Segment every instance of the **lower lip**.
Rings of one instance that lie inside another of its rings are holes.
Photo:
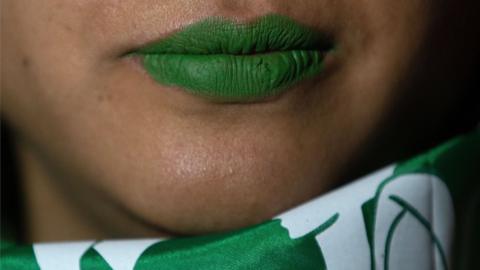
[[[143,65],[151,76],[161,84],[180,87],[193,94],[221,102],[234,102],[257,101],[278,95],[297,82],[307,77],[313,76],[321,72],[323,68],[324,52],[310,50],[294,50],[290,51],[281,51],[263,54],[245,55],[231,55],[225,54],[211,55],[149,54],[143,56]]]

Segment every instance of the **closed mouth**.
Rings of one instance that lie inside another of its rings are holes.
[[[324,57],[333,47],[327,36],[309,27],[301,25],[287,17],[279,15],[266,15],[251,23],[241,24],[220,18],[210,18],[195,24],[188,26],[182,30],[160,41],[151,43],[133,53],[142,57],[144,68],[153,79],[163,85],[179,87],[192,94],[219,102],[255,102],[279,95],[297,82],[321,73],[324,67]]]

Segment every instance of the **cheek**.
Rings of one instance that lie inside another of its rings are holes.
[[[420,55],[422,48],[427,42],[429,27],[432,15],[429,1],[410,1],[399,3],[385,3],[381,1],[359,1],[351,5],[358,8],[345,11],[346,18],[342,20],[347,22],[341,35],[337,58],[342,69],[335,75],[336,79],[332,88],[340,89],[339,96],[343,95],[343,102],[349,102],[346,110],[350,111],[352,120],[360,120],[365,129],[377,130],[373,128],[389,117],[391,109],[398,109],[399,97],[403,95],[410,89],[409,84],[413,73],[424,65],[424,60]]]
[[[7,1],[5,8],[9,9],[2,21],[2,37],[4,29],[8,35],[9,39],[2,39],[2,90],[5,89],[6,117],[23,135],[40,138],[46,140],[56,137],[52,133],[52,123],[67,123],[73,112],[82,111],[82,100],[78,98],[83,97],[85,93],[83,89],[88,88],[87,82],[91,80],[89,72],[95,71],[92,64],[91,54],[85,53],[92,49],[83,42],[82,34],[77,32],[80,20],[80,15],[67,8],[68,5],[62,5],[61,1],[46,1],[41,3],[36,1]],[[33,140],[36,138],[27,138]]]

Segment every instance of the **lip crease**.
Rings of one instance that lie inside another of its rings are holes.
[[[319,74],[323,71],[325,55],[333,48],[331,40],[324,34],[310,27],[304,26],[285,16],[271,14],[259,18],[253,22],[240,24],[221,18],[213,17],[188,26],[177,32],[168,36],[161,40],[148,44],[134,51],[130,55],[139,57],[146,72],[157,82],[162,85],[178,87],[193,95],[215,101],[229,103],[245,103],[269,100],[283,93],[302,80]]]

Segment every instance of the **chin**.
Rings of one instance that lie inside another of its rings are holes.
[[[131,186],[122,190],[124,194],[119,199],[133,215],[138,217],[147,224],[175,235],[193,235],[232,230],[256,224],[271,219],[282,212],[292,207],[308,200],[328,190],[334,181],[325,173],[328,169],[316,162],[303,162],[299,160],[294,161],[287,155],[281,155],[274,153],[264,154],[260,153],[240,154],[228,157],[216,155],[203,151],[201,155],[191,156],[164,161],[160,171],[151,174],[155,176],[136,177],[145,180],[134,181]],[[225,153],[232,151],[228,149]]]

